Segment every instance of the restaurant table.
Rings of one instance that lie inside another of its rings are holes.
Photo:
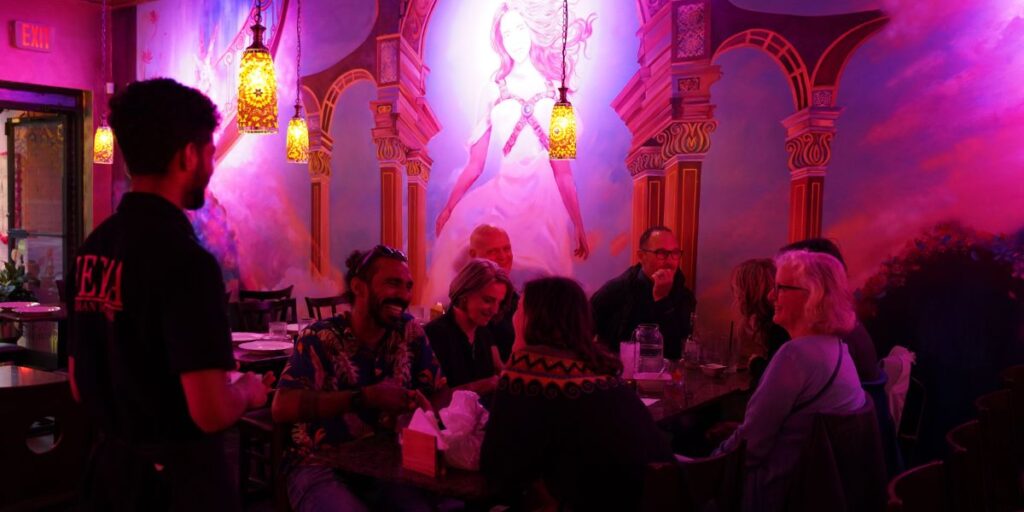
[[[65,382],[69,379],[66,374],[53,372],[15,365],[8,363],[0,364],[0,389],[42,385]]]
[[[679,416],[719,402],[725,398],[738,395],[748,390],[750,386],[750,373],[746,371],[726,373],[718,377],[707,376],[697,368],[688,368],[684,371],[682,390],[672,387],[670,381],[659,382],[658,386],[664,389],[645,393],[643,388],[651,386],[645,380],[638,383],[639,392],[642,398],[658,399],[647,407],[654,420],[660,424],[670,421]]]
[[[251,371],[259,373],[269,371],[273,371],[275,375],[279,375],[293,352],[292,348],[281,351],[267,352],[250,351],[240,348],[237,344],[233,347],[234,357],[239,366],[239,371]]]
[[[57,326],[57,340],[56,347],[50,352],[43,352],[29,348],[27,356],[21,360],[26,363],[53,368],[66,368],[68,359],[67,346],[67,310],[64,304],[51,304],[42,306],[55,306],[60,307],[59,311],[44,313],[36,313],[30,314],[18,313],[12,310],[0,310],[0,321],[5,321],[23,323],[48,322],[55,322]]]
[[[438,476],[433,477],[402,468],[402,460],[401,447],[398,442],[397,435],[390,433],[379,433],[372,436],[342,444],[333,450],[322,450],[312,460],[346,473],[367,476],[375,479],[406,484],[438,495],[475,503],[486,502],[497,498],[497,489],[489,485],[483,473],[448,467]]]

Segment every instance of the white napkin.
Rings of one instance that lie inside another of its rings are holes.
[[[407,428],[414,431],[432,435],[437,439],[437,448],[442,451],[447,449],[447,445],[442,437],[437,421],[432,411],[425,411],[419,407],[414,413],[412,418]]]

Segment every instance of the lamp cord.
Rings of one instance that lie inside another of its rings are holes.
[[[103,0],[102,4],[101,23],[101,71],[109,83],[112,79],[111,76],[112,72],[108,70],[107,53],[107,39],[108,35],[107,20],[108,13],[107,0]],[[104,84],[104,94],[106,94],[106,84]]]
[[[262,0],[256,0],[256,11],[255,15],[254,20],[257,25],[260,25],[262,21]]]
[[[568,15],[568,11],[567,0],[563,0],[563,24],[562,37],[563,41],[562,50],[562,78],[561,85],[562,89],[565,89],[566,72],[566,53],[567,37]]]
[[[296,104],[297,110],[301,105],[300,97],[301,95],[301,44],[301,40],[302,0],[297,0],[297,14],[296,18],[297,36],[297,47],[296,70]]]

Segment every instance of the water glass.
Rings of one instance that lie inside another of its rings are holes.
[[[621,341],[619,349],[620,358],[623,364],[623,370],[622,377],[625,379],[632,379],[636,369],[636,359],[638,348],[638,343],[630,341]]]
[[[313,323],[313,319],[309,318],[299,318],[297,322],[297,331],[300,332],[304,330],[308,327]]]
[[[287,328],[288,324],[285,322],[269,322],[269,333],[270,337],[277,338],[287,338],[288,336]]]

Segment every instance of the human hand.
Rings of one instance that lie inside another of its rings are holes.
[[[654,284],[653,289],[653,297],[656,302],[668,296],[671,291],[674,279],[674,272],[669,269],[661,269],[654,272],[651,278]]]
[[[271,391],[273,383],[275,379],[272,372],[267,372],[263,377],[252,372],[246,372],[236,381],[235,386],[242,390],[244,396],[246,401],[247,408],[256,408],[264,406],[267,400],[267,394]]]
[[[574,255],[582,260],[586,260],[589,256],[590,252],[589,245],[585,232],[581,229],[577,229],[577,247],[574,252]]]
[[[716,423],[705,432],[705,438],[713,444],[718,445],[728,439],[738,427],[740,423],[733,421],[724,421]]]
[[[425,403],[427,411],[431,409],[429,403],[422,394],[417,391],[407,389],[393,382],[387,381],[364,387],[362,391],[367,407],[388,412],[402,412],[411,411]]]
[[[451,214],[451,211],[446,205],[438,215],[435,226],[435,236],[439,236],[443,228],[449,219]]]

